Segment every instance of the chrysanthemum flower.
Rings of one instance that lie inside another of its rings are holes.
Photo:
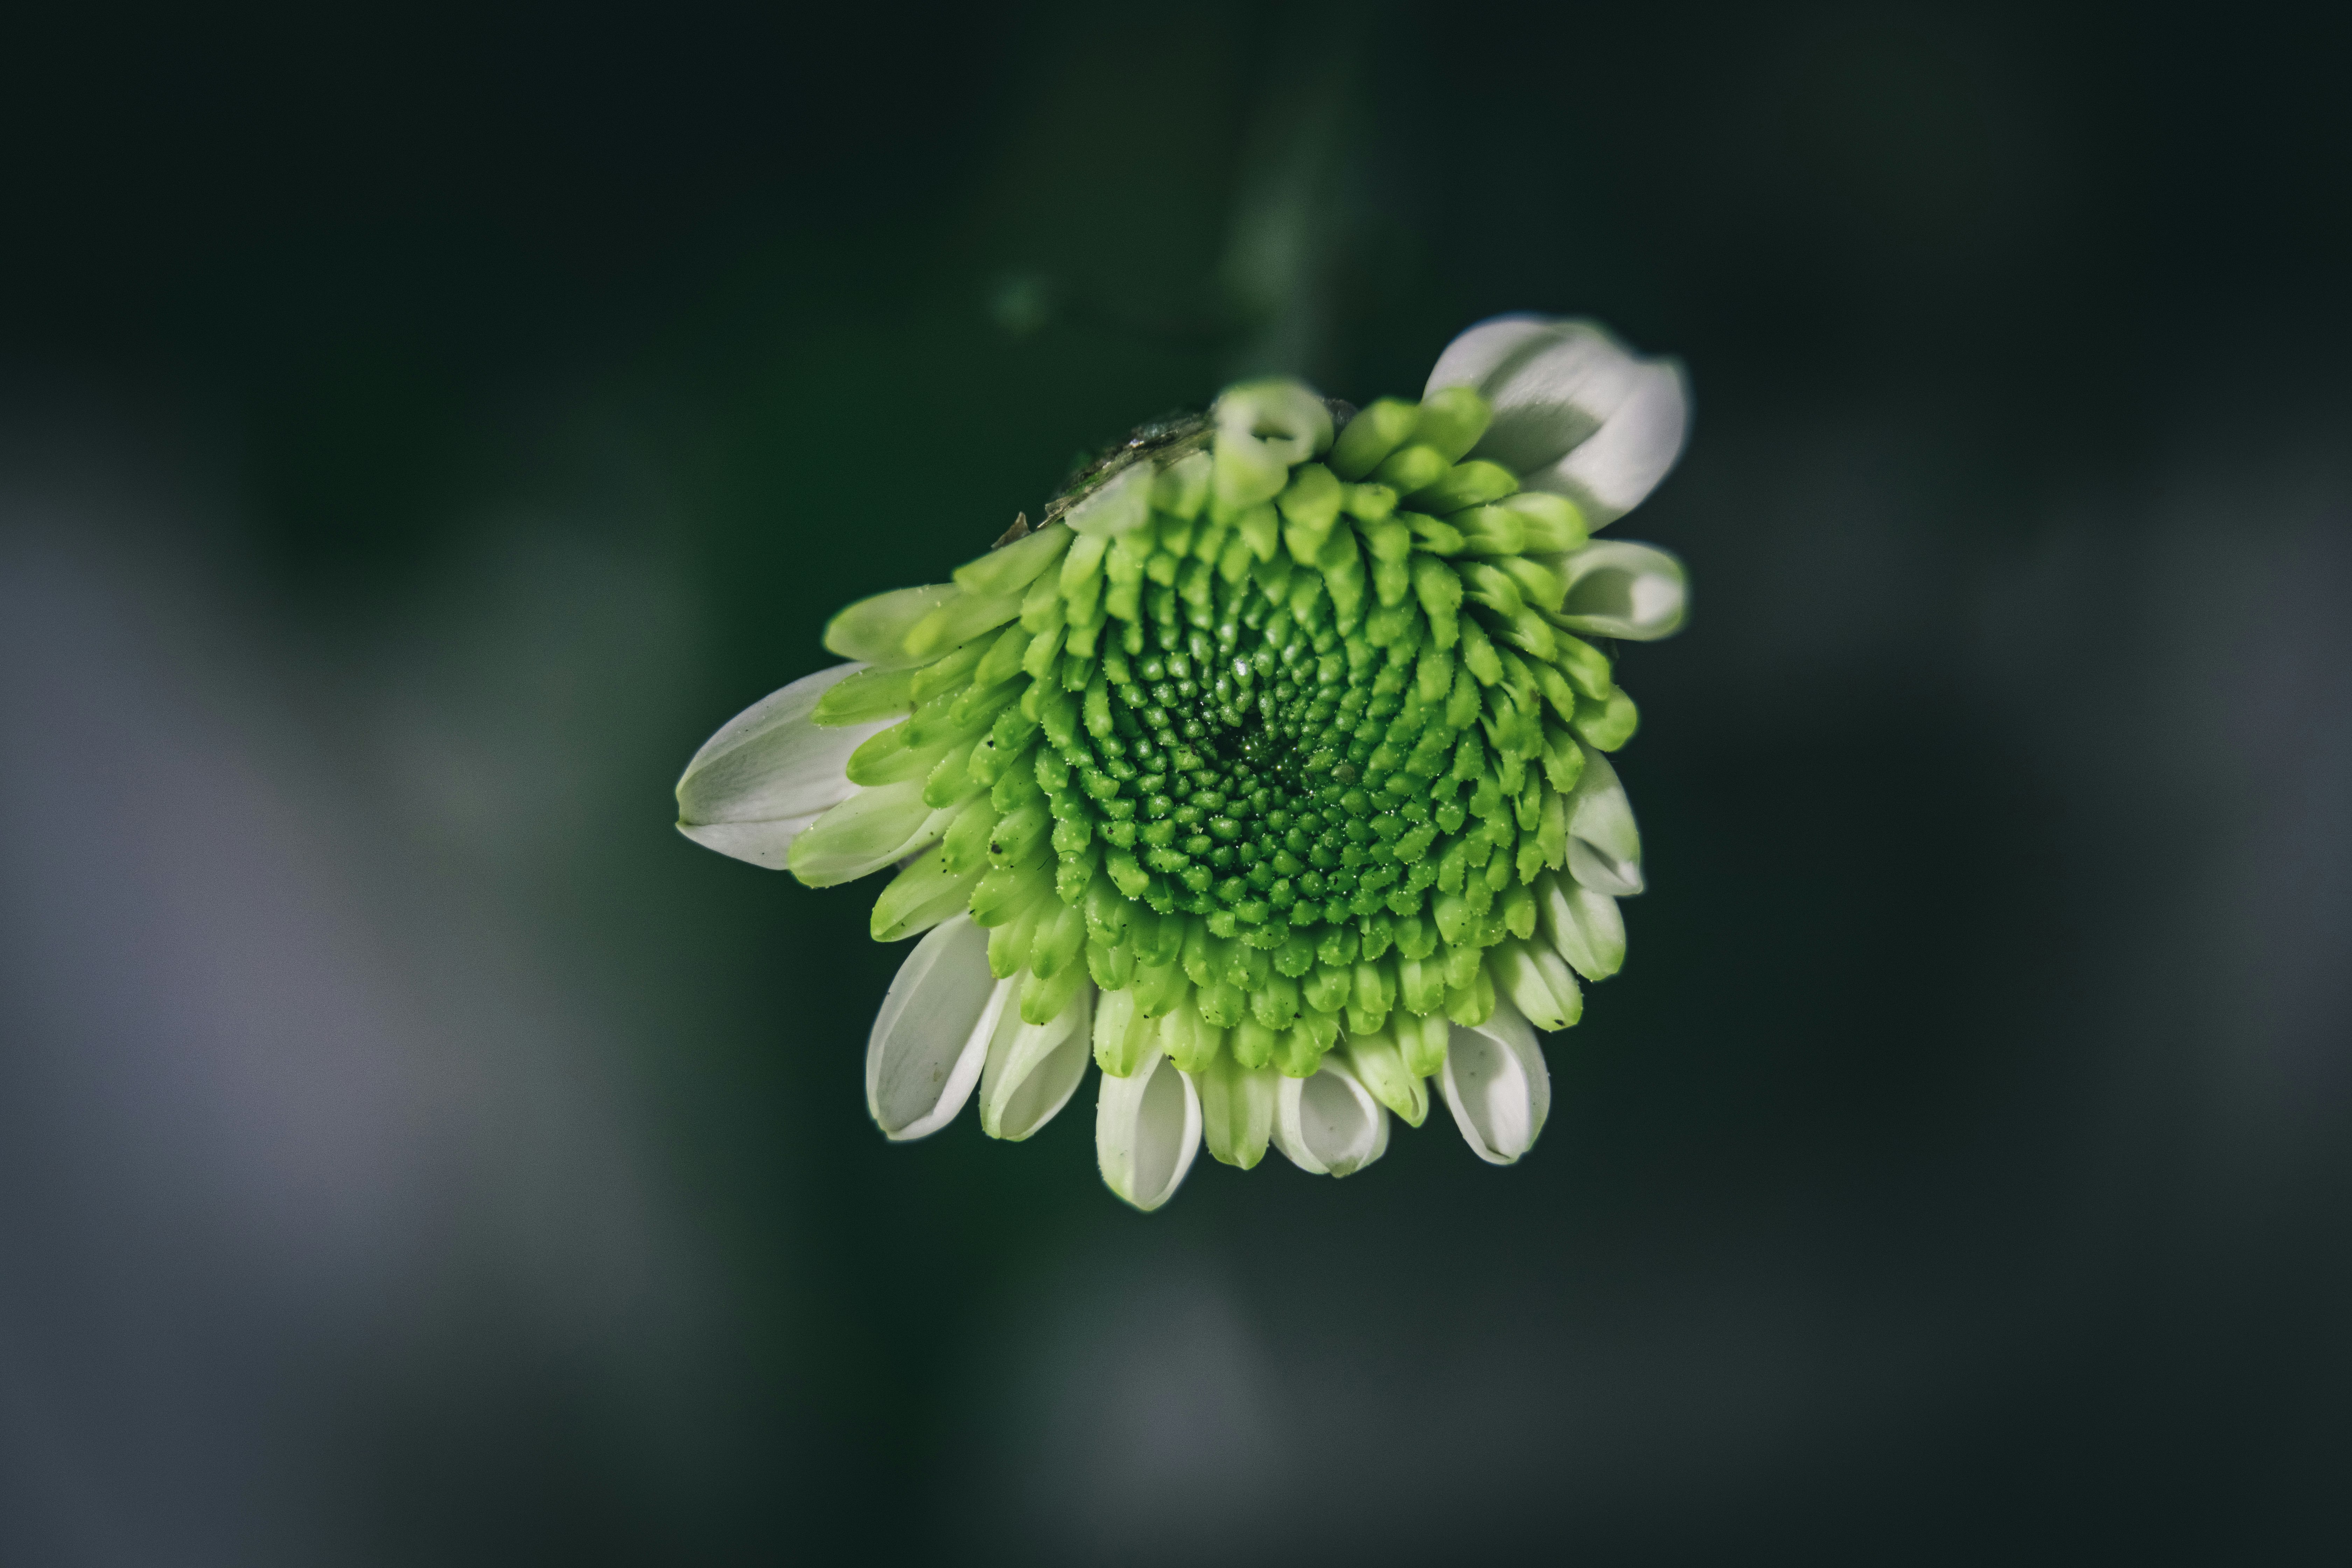
[[[938,584],[855,603],[825,627],[824,646],[850,661],[798,680],[735,718],[698,752],[677,786],[681,831],[709,847],[826,888],[895,868],[870,916],[876,940],[916,942],[878,1010],[865,1074],[871,1114],[892,1140],[936,1132],[978,1091],[983,1131],[1019,1141],[1059,1112],[1097,1063],[1097,1147],[1105,1182],[1138,1208],[1158,1207],[1185,1177],[1198,1147],[1246,1170],[1272,1145],[1307,1172],[1349,1175],[1385,1152],[1391,1113],[1420,1126],[1436,1088],[1479,1158],[1509,1164],[1532,1146],[1549,1110],[1548,1070],[1535,1034],[1576,1024],[1585,981],[1615,973],[1625,948],[1617,900],[1643,890],[1639,834],[1610,755],[1633,735],[1637,710],[1615,681],[1611,644],[1677,630],[1686,597],[1680,563],[1651,546],[1588,538],[1639,502],[1679,455],[1687,400],[1676,365],[1636,358],[1591,324],[1513,317],[1477,325],[1445,349],[1418,405],[1386,398],[1357,411],[1278,379],[1229,388],[1206,416],[1149,426],[1081,473],[1043,514]]]

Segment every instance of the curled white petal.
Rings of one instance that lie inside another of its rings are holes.
[[[1280,378],[1235,385],[1222,395],[1211,412],[1222,436],[1246,436],[1258,441],[1271,458],[1286,468],[1304,462],[1328,447],[1332,438],[1332,422],[1328,407],[1303,384]]]
[[[1216,426],[1213,488],[1219,504],[1237,510],[1271,499],[1284,488],[1290,468],[1328,448],[1332,438],[1332,422],[1326,404],[1297,382],[1276,379],[1235,385],[1221,395],[1211,413]]]
[[[709,848],[768,868],[784,868],[792,842],[818,816],[855,793],[844,772],[849,756],[860,743],[895,721],[839,728],[819,728],[810,719],[824,690],[866,666],[853,661],[814,673],[764,698],[722,726],[693,756],[677,784],[680,832]]]
[[[1467,385],[1486,393],[1490,385],[1500,383],[1503,370],[1551,341],[1559,322],[1533,314],[1513,314],[1489,319],[1463,331],[1444,348],[1431,373],[1423,394],[1451,385]],[[1542,460],[1553,460],[1560,454],[1554,451]]]
[[[1569,964],[1549,944],[1513,938],[1493,949],[1488,963],[1492,978],[1525,1017],[1536,1027],[1554,1033],[1573,1026],[1581,1016],[1581,991]]]
[[[1662,639],[1681,628],[1687,610],[1687,580],[1682,563],[1671,553],[1650,545],[1621,541],[1596,542],[1566,555],[1549,558],[1559,572],[1566,585],[1558,623],[1581,634],[1640,641]]]
[[[1101,1076],[1098,1094],[1097,1136],[1098,1163],[1105,1184],[1120,1198],[1147,1213],[1163,1205],[1182,1183],[1202,1144],[1202,1105],[1192,1083],[1160,1053],[1155,1053],[1129,1077]]]
[[[1619,972],[1627,947],[1622,916],[1614,898],[1549,870],[1539,878],[1535,887],[1542,937],[1579,974],[1597,982]]]
[[[982,1126],[990,1136],[1009,1141],[1024,1140],[1050,1121],[1069,1100],[1081,1080],[1090,1052],[1090,1013],[1096,987],[1085,983],[1062,1012],[1042,1026],[1023,1022],[1017,1004],[1004,1006],[988,1047],[980,1089]],[[1003,983],[1017,996],[1020,974]]]
[[[924,1137],[946,1125],[960,1110],[980,1078],[991,1041],[1003,1015],[1018,1009],[1013,982],[995,983],[985,962],[988,932],[961,914],[939,926],[916,945],[895,977],[873,1026],[865,1066],[869,1111],[881,1130],[895,1142]]]
[[[1513,316],[1484,322],[1464,333],[1441,355],[1423,395],[1446,385],[1472,385],[1488,398],[1496,416],[1473,455],[1501,463],[1518,475],[1526,488],[1562,494],[1576,501],[1593,527],[1603,526],[1636,506],[1673,468],[1686,437],[1689,399],[1684,374],[1676,361],[1638,358],[1600,326],[1589,321]]]
[[[1316,1073],[1306,1079],[1284,1078],[1279,1085],[1273,1137],[1276,1147],[1300,1169],[1313,1174],[1349,1175],[1363,1169],[1384,1154],[1389,1142],[1389,1113],[1351,1068],[1335,1053],[1325,1056]]]
[[[1420,1127],[1429,1110],[1426,1078],[1412,1069],[1394,1026],[1370,1033],[1348,1035],[1344,1045],[1349,1065],[1361,1083],[1384,1106],[1412,1126]],[[1398,1022],[1418,1034],[1423,1022],[1409,1014],[1400,1014]]]
[[[1585,764],[1567,801],[1569,818],[1568,868],[1574,879],[1585,888],[1613,897],[1633,896],[1644,890],[1639,833],[1622,785],[1605,754],[1580,742]]]
[[[1498,996],[1495,1013],[1486,1023],[1474,1027],[1454,1026],[1440,1080],[1441,1091],[1466,1142],[1481,1161],[1508,1165],[1531,1149],[1548,1116],[1549,1100],[1549,1070],[1531,1026],[1511,1003]]]

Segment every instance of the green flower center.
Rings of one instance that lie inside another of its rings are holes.
[[[1142,656],[1131,659],[1117,649],[1105,655],[1111,733],[1087,738],[1096,769],[1133,787],[1145,825],[1139,835],[1145,864],[1191,895],[1169,900],[1201,916],[1230,909],[1253,926],[1306,899],[1352,889],[1366,845],[1380,841],[1366,822],[1381,816],[1363,784],[1382,720],[1396,714],[1398,679],[1377,693],[1370,667],[1386,669],[1362,644],[1352,669],[1342,641],[1330,627],[1306,627],[1259,583],[1217,592],[1206,628],[1155,620],[1146,626]]]
[[[1371,405],[1332,442],[1319,404],[1280,385],[1221,405],[1213,456],[1200,433],[1139,434],[1123,458],[1048,510],[1048,527],[961,571],[955,590],[911,590],[845,611],[828,645],[929,663],[856,676],[827,694],[820,722],[913,710],[852,759],[851,779],[877,786],[920,778],[940,847],[906,869],[877,905],[876,935],[891,936],[958,906],[992,929],[990,963],[1003,978],[1025,972],[1021,1011],[1034,1024],[1056,1016],[1089,974],[1105,992],[1096,1046],[1108,1071],[1128,1072],[1154,1040],[1189,1071],[1220,1056],[1304,1077],[1341,1036],[1393,1037],[1424,1073],[1444,1051],[1444,1021],[1481,1022],[1496,1005],[1488,956],[1535,933],[1538,879],[1566,863],[1570,805],[1589,746],[1613,750],[1634,721],[1604,654],[1564,629],[1559,555],[1584,542],[1583,521],[1559,497],[1518,495],[1515,478],[1493,463],[1461,460],[1488,418],[1475,395]]]

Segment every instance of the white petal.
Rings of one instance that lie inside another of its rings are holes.
[[[1375,1098],[1411,1126],[1421,1126],[1429,1110],[1426,1078],[1412,1071],[1393,1026],[1370,1034],[1349,1034],[1343,1045],[1357,1078]],[[1418,1036],[1422,1022],[1409,1014],[1400,1013],[1396,1019],[1409,1023]]]
[[[1605,418],[1598,430],[1553,465],[1523,477],[1526,488],[1564,495],[1577,502],[1593,529],[1602,527],[1633,510],[1664,479],[1680,456],[1688,432],[1688,394],[1684,373],[1678,362],[1643,362],[1627,396]]]
[[[1004,1008],[989,1047],[981,1085],[982,1127],[990,1136],[1013,1142],[1025,1139],[1053,1119],[1074,1094],[1089,1058],[1091,1005],[1096,987],[1086,983],[1059,1015],[1042,1026],[1023,1022],[1016,1004]],[[1003,983],[1017,994],[1020,974]]]
[[[1277,379],[1235,385],[1222,395],[1211,411],[1216,426],[1213,488],[1219,505],[1234,510],[1274,498],[1286,484],[1289,468],[1328,449],[1332,440],[1332,420],[1324,402],[1297,382]]]
[[[869,1110],[885,1133],[894,1141],[917,1139],[940,1130],[958,1113],[980,1077],[990,1043],[1002,1016],[1015,1005],[1013,982],[995,983],[986,963],[987,931],[961,914],[940,925],[917,944],[893,980],[869,1037],[865,1076]]]
[[[1276,378],[1232,386],[1221,395],[1211,413],[1222,435],[1245,436],[1257,441],[1274,460],[1287,468],[1327,450],[1332,441],[1332,421],[1328,405],[1307,387],[1293,380]]]
[[[1569,870],[1578,884],[1615,898],[1636,895],[1643,890],[1639,834],[1625,793],[1606,755],[1579,742],[1586,762],[1569,798]]]
[[[1278,1076],[1272,1067],[1243,1068],[1230,1050],[1221,1050],[1209,1067],[1193,1078],[1203,1109],[1203,1142],[1213,1158],[1245,1170],[1253,1168],[1262,1158],[1270,1141],[1278,1096]]]
[[[1639,359],[1593,322],[1513,317],[1483,323],[1465,333],[1440,357],[1424,394],[1444,385],[1465,384],[1478,388],[1495,407],[1495,421],[1472,454],[1510,467],[1527,488],[1566,495],[1579,504],[1592,527],[1603,526],[1637,505],[1672,468],[1686,436],[1688,398],[1682,369],[1675,361]]]
[[[1495,1164],[1511,1164],[1533,1145],[1548,1115],[1549,1097],[1549,1071],[1531,1026],[1508,1000],[1498,997],[1494,1016],[1475,1028],[1454,1025],[1440,1082],[1442,1092],[1466,1142],[1480,1159]]]
[[[1676,556],[1651,545],[1610,540],[1593,543],[1562,556],[1549,558],[1560,573],[1567,585],[1558,622],[1580,634],[1642,641],[1663,638],[1681,629],[1687,609],[1687,586],[1685,571]]]
[[[1315,1074],[1305,1079],[1284,1078],[1279,1085],[1274,1135],[1276,1144],[1292,1163],[1309,1173],[1345,1176],[1360,1171],[1384,1154],[1389,1140],[1389,1113],[1337,1052],[1327,1054]]]
[[[1574,1026],[1581,1016],[1581,994],[1574,974],[1564,959],[1547,943],[1510,938],[1490,951],[1487,962],[1490,977],[1533,1026],[1548,1031],[1559,1031]]]
[[[1537,880],[1536,889],[1542,936],[1578,973],[1597,982],[1616,973],[1622,964],[1626,945],[1622,917],[1614,898],[1548,870]]]
[[[921,799],[925,780],[919,778],[859,790],[824,814],[794,841],[788,858],[789,868],[810,887],[828,887],[853,880],[889,865],[914,848],[922,833],[948,813],[935,812]]]
[[[697,752],[677,784],[680,832],[713,849],[768,868],[782,868],[792,842],[814,819],[855,792],[844,771],[848,758],[858,745],[896,720],[841,728],[818,728],[809,719],[824,690],[865,666],[849,662],[812,674],[768,696],[728,722]]]
[[[1100,1077],[1097,1133],[1098,1162],[1105,1184],[1123,1200],[1146,1213],[1164,1205],[1184,1180],[1202,1143],[1201,1102],[1191,1080],[1157,1052],[1129,1078]]]
[[[765,868],[783,869],[787,867],[791,845],[822,813],[759,822],[698,825],[681,822],[677,825],[680,833],[706,847]]]
[[[1428,378],[1423,395],[1444,386],[1467,385],[1484,391],[1507,363],[1553,339],[1558,322],[1533,314],[1512,314],[1493,318],[1475,325],[1456,336],[1441,353]]]

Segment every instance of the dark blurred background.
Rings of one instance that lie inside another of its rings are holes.
[[[2346,1561],[2352,1428],[2352,256],[2344,24],[2263,7],[1409,5],[1092,7],[25,9],[0,47],[0,1561],[31,1565],[767,1563]],[[1098,1184],[1087,1096],[1029,1144],[883,1142],[860,1098],[865,1030],[900,953],[865,940],[866,888],[814,893],[676,837],[669,787],[696,744],[740,707],[822,663],[821,619],[852,596],[941,574],[1047,498],[1075,453],[1254,370],[1296,371],[1338,396],[1410,394],[1462,326],[1515,308],[1592,315],[1691,367],[1698,416],[1682,468],[1618,532],[1680,551],[1697,584],[1691,630],[1626,661],[1647,722],[1622,764],[1644,826],[1654,891],[1629,908],[1632,962],[1550,1048],[1556,1109],[1537,1153],[1508,1172],[1479,1166],[1440,1114],[1347,1184],[1202,1163],[1169,1210],[1139,1217]]]

